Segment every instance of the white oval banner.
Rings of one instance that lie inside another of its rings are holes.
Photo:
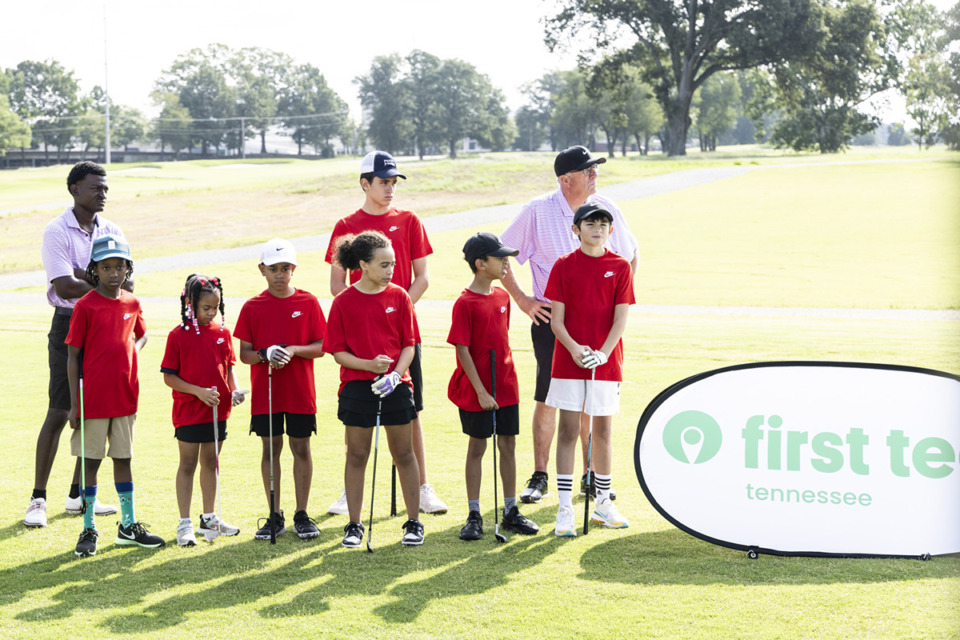
[[[937,371],[886,365],[841,363],[783,362],[742,365],[703,373],[671,386],[650,402],[639,423],[634,452],[637,475],[646,496],[663,516],[680,528],[702,539],[732,548],[784,555],[925,556],[960,552],[960,378]]]

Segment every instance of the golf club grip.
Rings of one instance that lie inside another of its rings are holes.
[[[496,401],[496,365],[495,361],[496,357],[496,353],[495,349],[491,349],[490,352],[491,376],[491,395]]]

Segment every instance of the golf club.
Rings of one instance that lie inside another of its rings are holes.
[[[206,541],[211,542],[217,538],[220,534],[220,527],[219,522],[222,522],[222,518],[220,496],[219,473],[218,433],[218,404],[213,405],[213,429],[215,453],[216,489],[217,499],[217,508],[218,524],[216,529],[212,530],[205,530],[204,535]],[[217,387],[212,387],[213,391],[217,392]]]
[[[367,542],[367,552],[373,553],[371,541],[372,541],[373,518],[375,488],[376,480],[377,458],[379,434],[381,418],[382,398],[378,402],[378,407],[376,417],[374,449],[374,455],[371,490],[370,511]]]
[[[493,431],[492,437],[493,451],[493,473],[495,512],[495,538],[499,544],[507,541],[505,536],[499,532],[499,516],[497,476],[498,472],[497,459],[497,450],[496,409],[494,409],[492,417]],[[491,369],[491,395],[496,402],[496,350],[490,349]]]
[[[397,512],[396,507],[396,493],[397,471],[395,463],[393,463],[392,466],[391,491],[391,503],[390,516],[396,516]]]
[[[275,496],[273,452],[273,428],[272,395],[272,365],[268,363],[268,421],[270,468],[270,513],[268,517],[268,523],[270,527],[270,544],[276,545],[276,524],[273,518],[275,511]]]
[[[594,479],[591,467],[592,457],[592,439],[593,417],[592,412],[588,413],[589,418],[588,439],[587,464],[587,489],[585,499],[584,524],[583,529],[584,536],[588,533],[589,519],[589,506],[591,494],[593,490]],[[593,384],[595,377],[595,367],[591,371],[591,381],[588,389],[591,406],[593,402]]]
[[[81,364],[78,375],[80,424],[80,459],[81,467],[79,487],[81,500],[81,515],[85,515],[87,505],[85,487],[85,435],[84,424],[85,420],[84,399],[84,382],[82,366]]]

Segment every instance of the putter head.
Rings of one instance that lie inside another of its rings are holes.
[[[368,538],[366,544],[367,551],[370,553],[373,553],[373,551],[369,537]]]
[[[507,542],[507,540],[505,536],[499,532],[499,529],[498,524],[495,528],[495,538],[498,543],[503,543]]]

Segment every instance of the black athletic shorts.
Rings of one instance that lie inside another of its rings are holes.
[[[274,436],[286,434],[290,437],[301,438],[308,438],[317,431],[315,414],[297,414],[285,412],[275,412],[273,416],[273,422],[272,427]],[[251,415],[250,433],[255,433],[261,437],[267,438],[270,434],[269,414]],[[283,426],[286,422],[286,430]]]
[[[378,404],[380,408],[380,425],[406,425],[418,416],[414,406],[413,395],[408,385],[402,383],[389,395],[381,400],[371,389],[372,381],[356,380],[348,382],[340,393],[338,403],[338,417],[345,426],[358,427],[372,427],[376,425]]]
[[[493,421],[494,411],[468,411],[459,409],[462,432],[470,437],[482,439],[490,438],[493,433]],[[496,412],[496,427],[498,435],[509,436],[515,436],[519,434],[519,405],[516,404],[499,408]]]
[[[549,322],[540,321],[539,325],[531,324],[531,334],[537,366],[536,381],[534,400],[538,402],[545,402],[551,381],[552,362],[555,343],[555,337]]]
[[[422,388],[423,382],[421,361],[422,357],[422,350],[420,344],[416,344],[414,356],[409,367],[409,371],[413,387],[413,396],[415,409],[418,413],[423,411],[423,395]]]
[[[213,443],[213,427],[212,422],[207,423],[188,425],[182,425],[174,430],[175,437],[178,441],[192,443]],[[224,420],[218,422],[218,441],[222,441],[226,439],[227,431],[227,422]]]
[[[49,383],[48,388],[49,408],[69,411],[71,407],[71,397],[67,372],[68,349],[64,341],[68,334],[71,316],[60,312],[54,314],[48,336],[48,351]]]

